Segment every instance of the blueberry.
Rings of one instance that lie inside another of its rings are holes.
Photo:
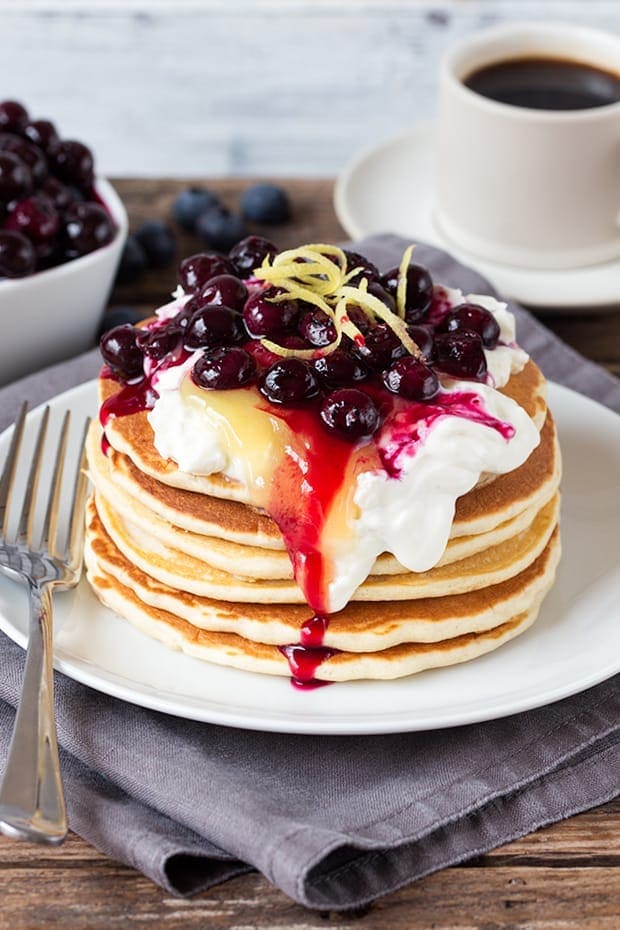
[[[36,256],[34,247],[30,240],[20,232],[14,231],[0,230],[0,277],[18,278],[31,274],[35,269]]]
[[[73,184],[80,188],[87,188],[93,185],[94,179],[94,158],[91,150],[82,143],[76,140],[64,140],[59,143],[54,155],[54,172],[58,178],[68,184]]]
[[[105,332],[100,340],[100,350],[104,361],[117,376],[128,382],[140,378],[143,373],[143,354],[137,343],[138,329],[129,324],[123,324]]]
[[[118,268],[115,284],[130,284],[137,280],[147,267],[147,259],[145,251],[141,244],[134,235],[129,235],[125,243]]]
[[[217,389],[222,390],[238,388],[252,381],[256,373],[256,364],[251,355],[241,348],[234,347],[219,347],[208,350],[196,362],[192,371],[192,379],[199,386],[206,389]]]
[[[270,366],[263,374],[259,383],[259,390],[270,402],[287,406],[293,406],[319,394],[319,383],[315,373],[308,363],[301,359],[293,357],[287,357],[279,360]]]
[[[63,234],[65,249],[65,257],[71,259],[87,254],[109,243],[114,235],[114,227],[106,210],[97,203],[74,203],[64,212],[64,227]]]
[[[218,197],[211,191],[205,188],[191,187],[182,191],[173,202],[172,211],[173,218],[183,228],[189,232],[194,232],[197,219],[199,215],[212,207],[219,206]]]
[[[163,268],[173,260],[176,252],[176,238],[174,232],[168,224],[160,220],[148,220],[136,230],[135,237],[143,248],[149,267],[156,268]]]
[[[356,442],[357,440],[370,437],[379,427],[381,420],[380,411],[370,396],[361,390],[352,387],[334,390],[325,397],[321,404],[319,412],[322,423],[328,431],[349,442]]]
[[[195,232],[212,248],[221,251],[227,251],[248,234],[242,218],[238,215],[221,206],[213,206],[200,214],[196,221]]]
[[[144,312],[131,306],[110,306],[106,311],[102,319],[98,335],[99,339],[105,333],[119,325],[128,324],[134,325],[144,318]]]
[[[259,184],[248,188],[244,192],[241,199],[241,212],[247,218],[256,222],[268,224],[275,224],[282,223],[289,219],[291,214],[290,204],[287,193],[278,186],[267,184]]]
[[[114,234],[114,227],[108,213],[96,203],[74,203],[65,210],[63,234],[66,258],[70,259],[93,252],[112,241]]]

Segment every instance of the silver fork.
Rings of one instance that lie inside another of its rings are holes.
[[[9,451],[0,480],[0,571],[26,582],[30,597],[29,637],[22,690],[0,793],[0,832],[12,837],[56,845],[62,843],[67,833],[67,823],[58,752],[53,699],[53,636],[51,591],[56,587],[70,588],[79,582],[82,564],[83,515],[88,482],[85,472],[84,442],[74,478],[68,530],[60,542],[59,508],[67,455],[70,415],[66,412],[59,438],[43,523],[35,538],[36,507],[49,419],[49,408],[45,409],[40,423],[25,492],[16,527],[11,529],[10,513],[13,501],[27,410],[25,403],[15,426]]]

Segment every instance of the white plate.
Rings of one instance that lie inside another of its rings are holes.
[[[295,691],[286,679],[221,668],[166,649],[99,604],[84,581],[77,590],[55,596],[55,667],[74,679],[126,701],[179,716],[238,727],[285,732],[328,734],[364,734],[418,730],[465,724],[508,715],[560,699],[602,681],[618,671],[620,656],[620,417],[592,401],[563,388],[550,385],[550,405],[557,420],[564,457],[562,528],[564,552],[556,585],[544,603],[539,619],[530,630],[493,653],[460,666],[427,672],[396,682],[353,682],[305,692]],[[0,576],[0,628],[22,646],[26,639],[26,595],[20,586]],[[68,406],[80,416],[96,412],[95,383],[88,383],[57,397],[50,403],[55,423]],[[9,435],[0,436],[0,461],[5,457]],[[40,414],[35,410],[28,422],[29,439]]]
[[[362,238],[372,234],[389,232],[398,234],[413,241],[419,240],[449,251],[454,257],[485,275],[502,295],[550,312],[595,311],[603,307],[620,309],[620,260],[573,270],[552,271],[523,269],[484,260],[467,252],[447,239],[434,221],[434,130],[432,125],[426,125],[370,148],[350,162],[338,177],[334,191],[334,207],[341,224],[352,238]]]

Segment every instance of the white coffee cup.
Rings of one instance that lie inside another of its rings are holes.
[[[579,110],[541,110],[500,103],[474,92],[462,82],[483,66],[524,57],[558,58],[588,64],[620,75],[620,37],[575,25],[547,23],[504,25],[468,36],[453,48],[444,59],[441,77],[436,221],[446,239],[475,256],[520,267],[558,269],[601,263],[620,256],[620,102]]]

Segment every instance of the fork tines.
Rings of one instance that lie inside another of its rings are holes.
[[[9,450],[0,479],[0,519],[2,523],[1,541],[6,545],[26,543],[31,550],[46,550],[53,558],[73,560],[76,554],[74,550],[83,516],[84,491],[87,483],[84,441],[90,420],[86,420],[80,448],[81,452],[72,483],[72,493],[68,523],[62,546],[59,537],[59,522],[60,504],[67,454],[71,415],[68,410],[64,416],[56,450],[43,522],[35,537],[35,520],[43,466],[46,459],[46,442],[51,408],[46,407],[41,417],[38,429],[18,521],[12,531],[10,524],[16,490],[17,478],[20,472],[20,453],[24,437],[28,405],[24,402],[14,428]]]

